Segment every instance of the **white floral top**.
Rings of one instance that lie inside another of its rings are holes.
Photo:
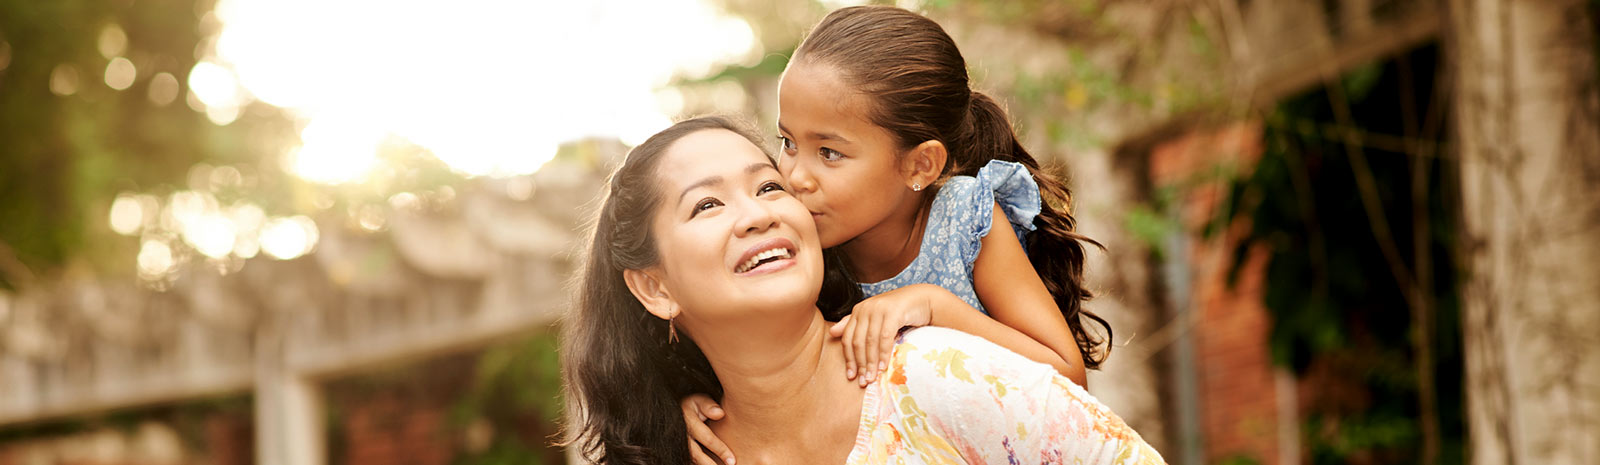
[[[1160,455],[1108,408],[1047,365],[1037,363],[976,336],[945,328],[924,327],[905,331],[897,342],[888,371],[867,387],[856,442],[845,463],[852,465],[865,464],[1165,464]]]
[[[869,297],[912,284],[926,283],[937,285],[948,290],[981,312],[988,313],[977,298],[973,284],[973,265],[981,247],[981,240],[990,232],[994,207],[998,203],[1012,226],[1012,231],[1020,241],[1035,228],[1033,221],[1041,212],[1040,191],[1031,173],[1021,164],[996,160],[982,167],[976,176],[954,176],[941,187],[932,204],[918,255],[909,266],[893,277],[881,282],[860,284],[864,296]]]

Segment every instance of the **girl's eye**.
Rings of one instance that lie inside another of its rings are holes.
[[[781,150],[787,153],[796,150],[796,146],[794,142],[790,139],[784,136],[779,135],[781,136],[777,136],[780,142]]]
[[[696,203],[691,213],[690,218],[693,218],[703,212],[722,205],[722,204],[719,200],[711,198],[707,198]]]
[[[844,156],[843,154],[832,149],[826,148],[819,148],[819,154],[823,160],[831,162],[841,160]]]
[[[766,182],[758,190],[758,195],[765,194],[772,192],[783,191],[787,190],[780,183],[773,181]]]

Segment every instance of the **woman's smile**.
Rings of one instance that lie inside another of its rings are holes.
[[[767,274],[790,268],[795,264],[795,257],[799,249],[787,238],[775,238],[762,241],[751,247],[744,252],[738,261],[734,271],[736,275],[747,277]]]

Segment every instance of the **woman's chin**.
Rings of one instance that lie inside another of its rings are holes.
[[[776,280],[745,288],[739,294],[744,297],[740,299],[746,303],[747,308],[751,308],[763,313],[774,311],[793,310],[797,311],[804,310],[808,311],[814,307],[818,294],[816,286],[800,282],[788,282]]]

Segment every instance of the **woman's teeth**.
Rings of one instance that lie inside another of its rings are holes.
[[[767,260],[792,258],[792,252],[786,248],[778,248],[765,251],[754,256],[737,269],[738,273],[748,272]]]

